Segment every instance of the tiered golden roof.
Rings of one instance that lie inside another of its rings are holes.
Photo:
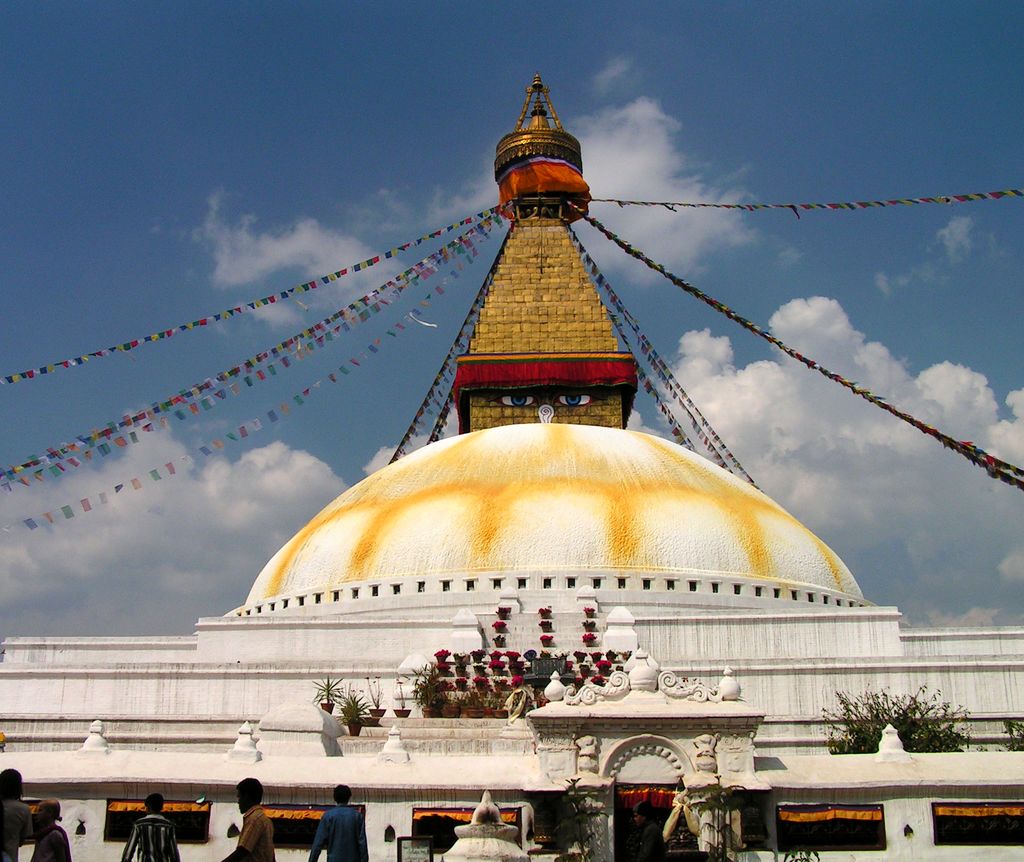
[[[564,159],[582,171],[582,156],[579,141],[563,129],[550,98],[549,90],[543,83],[540,75],[536,74],[532,83],[527,89],[523,107],[514,131],[502,137],[496,148],[495,171],[496,179],[507,164],[514,159],[531,155],[544,155]],[[524,123],[528,110],[531,115],[530,124],[524,128]]]

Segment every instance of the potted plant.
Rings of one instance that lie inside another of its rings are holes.
[[[596,609],[593,607],[584,607],[583,611],[586,618],[592,618],[596,616]]]
[[[596,620],[589,618],[584,619],[582,624],[584,629],[588,631],[593,631],[596,627]]]
[[[539,608],[537,612],[539,616],[543,619],[550,618],[553,609],[549,606]]]
[[[410,714],[412,710],[406,707],[406,696],[403,677],[397,677],[394,691],[395,699],[395,704],[393,711],[396,718],[407,718]]]
[[[320,680],[314,681],[315,694],[313,700],[314,703],[318,703],[321,709],[328,713],[333,713],[335,704],[343,694],[344,690],[340,679],[333,679],[328,676]]]
[[[498,619],[491,623],[492,627],[496,633],[501,633],[506,632],[507,628],[507,622],[502,619]]]
[[[382,697],[382,691],[380,678],[371,678],[366,678],[367,687],[367,696],[370,706],[368,711],[373,723],[368,722],[366,726],[379,726],[379,722],[386,712],[386,709],[381,707]]]
[[[354,688],[347,688],[338,702],[341,722],[347,725],[350,736],[358,736],[369,717],[369,707],[362,694]]]
[[[440,711],[443,718],[458,718],[462,712],[464,693],[455,690],[454,687],[445,691],[445,699]]]
[[[446,700],[444,682],[436,666],[428,665],[417,672],[413,694],[415,703],[420,707],[425,718],[438,717]]]
[[[506,644],[506,637],[504,633],[495,634],[493,639],[495,647],[503,648]]]
[[[499,606],[497,609],[497,613],[499,620],[506,620],[510,617],[511,611],[511,607],[505,606]]]
[[[483,649],[475,649],[471,651],[471,657],[474,663],[480,663],[487,654],[487,651]]]
[[[594,644],[597,639],[596,633],[588,631],[582,635],[582,639],[585,644],[590,645]]]
[[[541,643],[546,647],[550,646],[554,640],[554,635],[546,633],[540,636]]]
[[[488,690],[479,686],[475,686],[467,692],[461,706],[461,715],[465,718],[478,719],[483,717],[485,704],[487,699]]]
[[[538,624],[543,631],[548,632],[552,631],[553,621],[549,618],[544,617],[539,620]]]

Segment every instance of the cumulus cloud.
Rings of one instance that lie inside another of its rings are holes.
[[[247,451],[235,461],[220,457],[201,464],[181,459],[187,452],[180,442],[165,440],[133,446],[123,457],[57,481],[5,496],[0,511],[4,523],[15,524],[3,536],[4,553],[0,558],[0,637],[18,634],[188,633],[198,616],[224,613],[243,602],[255,577],[274,552],[345,485],[329,466],[311,455],[278,442]],[[76,518],[28,532],[15,517],[51,509],[73,502]],[[109,491],[109,505],[98,505],[96,491],[135,475],[144,477],[143,490]],[[157,482],[145,478],[149,467],[169,461],[176,463],[177,476]],[[76,500],[91,495],[95,509],[84,514]]]
[[[701,168],[683,150],[678,139],[681,127],[680,121],[666,113],[656,100],[641,96],[623,105],[610,107],[588,115],[561,118],[565,127],[581,140],[585,177],[595,197],[698,201],[737,201],[747,196],[742,189],[718,184],[705,178]],[[723,210],[679,211],[633,207],[620,209],[594,203],[590,211],[628,239],[643,239],[643,249],[664,264],[689,270],[712,251],[751,242],[755,236],[738,214]],[[430,209],[432,221],[450,218],[495,204],[497,197],[490,155],[476,173],[458,193],[437,192]],[[609,257],[609,273],[627,265],[633,280],[653,280],[619,253]],[[577,227],[593,253],[607,242],[580,222]],[[630,70],[613,62],[607,68],[613,81]],[[796,250],[782,251],[782,260],[789,265],[799,259]]]
[[[977,595],[985,595],[1003,622],[1019,622],[1024,602],[1010,584],[1024,578],[1024,554],[1019,545],[1020,492],[996,482],[931,439],[782,355],[737,366],[730,339],[705,330],[686,332],[681,337],[673,371],[761,487],[827,541],[851,567],[869,599],[899,605],[916,621],[924,623],[934,614],[958,615],[977,605]],[[984,376],[964,366],[942,361],[915,374],[884,345],[865,338],[835,299],[812,297],[788,302],[771,316],[770,330],[791,346],[959,439],[970,439],[1006,457],[1024,443],[1024,392],[1012,392],[1006,400],[1014,416],[1000,417],[996,397]]]
[[[599,96],[606,96],[613,92],[619,91],[635,81],[636,75],[633,60],[625,56],[616,56],[609,59],[606,63],[595,75],[593,81],[594,89]]]
[[[746,196],[742,189],[721,187],[704,177],[701,170],[679,146],[680,122],[665,112],[656,100],[641,96],[625,105],[604,110],[577,120],[575,130],[583,147],[585,175],[595,198],[608,198],[720,202],[741,200]],[[739,214],[725,210],[680,210],[674,213],[660,208],[630,207],[619,209],[594,203],[591,212],[628,240],[643,241],[643,251],[668,266],[691,270],[707,253],[749,242],[755,237]],[[611,258],[613,268],[629,262],[619,254]],[[629,269],[632,277],[643,277],[634,265]]]
[[[972,232],[975,223],[972,216],[953,216],[945,227],[936,232],[936,239],[941,243],[950,262],[957,263],[963,260],[971,251],[973,244]]]
[[[326,227],[313,218],[302,218],[289,225],[262,231],[256,230],[257,218],[251,214],[241,215],[234,224],[226,220],[222,212],[224,192],[217,192],[209,197],[206,216],[201,227],[194,232],[194,238],[208,244],[213,254],[215,266],[213,277],[215,284],[225,287],[247,284],[287,269],[297,269],[309,276],[331,271],[346,263],[360,261],[370,253],[370,249],[354,238]]]

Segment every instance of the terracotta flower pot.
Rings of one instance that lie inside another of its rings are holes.
[[[349,735],[354,737],[360,735],[363,725],[359,723],[349,723],[347,726]]]
[[[430,707],[422,707],[421,711],[424,718],[436,718],[440,717],[440,710]]]
[[[386,708],[371,708],[369,711],[370,715],[378,719],[382,718],[386,713]]]
[[[394,708],[393,711],[396,718],[406,718],[411,714],[411,710],[407,708]]]
[[[319,704],[321,709],[329,714],[332,714],[335,706],[334,702],[330,701],[324,701]]]
[[[441,714],[443,718],[458,718],[461,712],[461,708],[459,704],[447,704],[441,708]]]

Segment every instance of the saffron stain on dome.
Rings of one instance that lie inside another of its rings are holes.
[[[281,549],[257,581],[250,602],[305,589],[375,578],[446,572],[533,570],[550,568],[733,572],[764,578],[837,585],[843,592],[860,592],[835,553],[783,509],[759,491],[668,442],[637,433],[561,425],[512,426],[474,433],[436,443],[368,477],[333,501]]]

